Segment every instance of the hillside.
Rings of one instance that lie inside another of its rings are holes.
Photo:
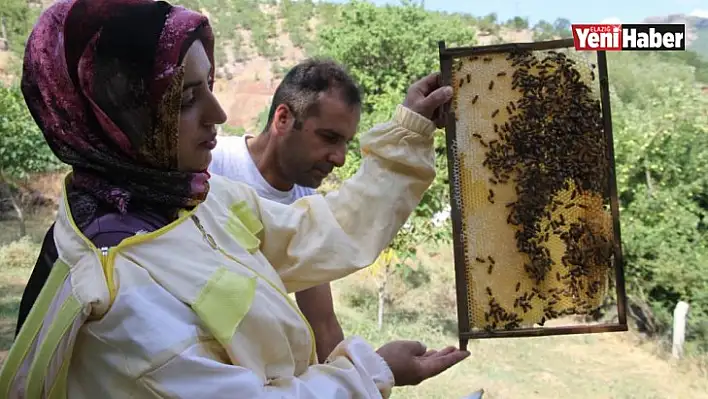
[[[333,4],[307,1],[280,1],[278,6],[274,1],[257,1],[245,0],[237,1],[209,0],[205,1],[179,0],[174,2],[200,11],[210,17],[221,46],[217,51],[217,75],[215,91],[228,115],[227,129],[233,131],[253,130],[258,124],[258,117],[269,104],[270,98],[286,70],[307,56],[316,54],[317,50],[311,45],[319,27],[334,20],[341,6]],[[533,41],[534,33],[528,26],[528,22],[520,18],[498,25],[495,16],[480,17],[464,16],[466,24],[474,26],[477,33],[477,43],[484,44]],[[10,83],[17,77],[18,55],[2,49],[0,45],[0,82]],[[44,0],[41,7],[45,7],[52,2]],[[229,11],[215,13],[216,9]]]
[[[217,77],[215,91],[228,115],[227,130],[234,132],[257,129],[260,117],[266,110],[271,96],[286,70],[303,58],[318,53],[312,42],[323,25],[335,22],[341,5],[319,2],[290,0],[272,1],[242,0],[178,0],[174,3],[199,10],[211,18],[221,47],[217,51]],[[476,33],[476,44],[483,45],[497,43],[525,42],[569,36],[569,21],[559,17],[555,22],[539,21],[533,26],[529,26],[528,20],[518,17],[505,21],[498,21],[495,14],[477,17],[468,15],[443,14],[472,27]],[[708,19],[695,15],[677,14],[645,18],[644,23],[686,23],[689,31],[689,47],[702,55],[708,55]],[[16,76],[19,52],[11,53],[6,43],[0,46],[0,82],[10,83]],[[46,7],[52,1],[43,0],[40,7]],[[32,2],[33,7],[38,7],[36,2]],[[11,0],[17,2],[25,0]]]
[[[657,16],[645,18],[642,22],[649,23],[686,24],[687,32],[687,40],[688,48],[698,53],[704,57],[708,57],[708,14],[704,12],[695,12],[691,14],[674,14],[666,16]]]

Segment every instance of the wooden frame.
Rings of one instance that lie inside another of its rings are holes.
[[[460,349],[465,350],[469,339],[544,336],[628,331],[624,271],[624,261],[622,253],[613,140],[606,53],[598,50],[597,57],[601,109],[604,128],[606,135],[610,161],[609,187],[611,216],[613,220],[614,244],[614,263],[615,275],[614,282],[617,299],[618,322],[613,324],[578,326],[527,328],[512,330],[490,331],[471,331],[467,293],[468,289],[465,268],[464,245],[461,239],[462,230],[461,211],[454,200],[459,191],[459,186],[453,173],[457,162],[452,151],[453,145],[456,141],[456,119],[449,103],[444,106],[443,111],[446,116],[446,135],[449,181],[451,194],[451,218],[453,230],[454,255]],[[452,67],[454,59],[483,54],[507,52],[518,50],[540,51],[574,47],[573,39],[564,39],[543,42],[517,43],[471,47],[446,48],[444,40],[439,42],[439,52],[441,71],[441,80],[444,85],[452,85]]]

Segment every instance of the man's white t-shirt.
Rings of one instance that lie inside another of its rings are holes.
[[[258,169],[250,154],[246,144],[246,138],[254,136],[244,135],[242,136],[218,136],[217,141],[217,146],[212,152],[212,161],[208,169],[210,173],[220,175],[233,180],[242,182],[254,188],[261,197],[288,205],[302,197],[315,194],[315,189],[296,185],[290,191],[281,191],[274,188],[267,182]]]

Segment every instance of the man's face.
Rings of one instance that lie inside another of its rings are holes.
[[[302,121],[301,129],[290,128],[282,135],[279,144],[279,161],[282,173],[296,184],[307,187],[316,188],[320,186],[324,178],[332,172],[334,168],[344,166],[348,145],[355,135],[357,130],[360,117],[360,106],[348,106],[336,90],[321,94],[319,101],[317,113]]]

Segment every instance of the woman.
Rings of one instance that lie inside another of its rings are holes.
[[[360,173],[333,195],[307,197],[288,207],[261,199],[248,187],[206,173],[215,140],[215,127],[226,119],[212,92],[213,38],[207,20],[197,13],[151,0],[61,0],[44,12],[27,43],[22,86],[28,107],[57,157],[72,166],[53,231],[58,258],[0,372],[0,398],[66,397],[71,398],[130,397],[228,398],[293,397],[387,397],[393,385],[415,384],[446,369],[469,355],[451,348],[427,352],[422,344],[408,341],[392,342],[375,351],[358,337],[345,340],[332,353],[325,364],[318,365],[310,327],[286,294],[340,278],[370,264],[403,224],[434,177],[431,114],[451,97],[448,88],[438,88],[434,74],[414,85],[391,121],[369,132],[361,141],[366,156]]]

